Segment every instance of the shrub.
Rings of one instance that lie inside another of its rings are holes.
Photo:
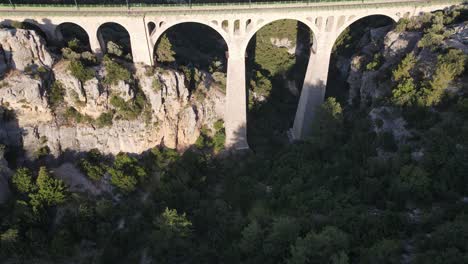
[[[36,150],[35,155],[37,159],[39,159],[46,156],[50,154],[50,148],[47,146],[44,146],[40,147],[40,148]]]
[[[129,71],[125,68],[107,56],[105,56],[104,59],[104,63],[106,71],[106,75],[104,81],[102,81],[106,84],[110,85],[114,85],[118,83],[120,81],[129,81],[131,77],[131,75]]]
[[[95,65],[97,64],[97,60],[96,56],[92,53],[88,51],[84,51],[86,52],[81,53],[81,57],[83,61],[86,65]]]
[[[416,102],[417,94],[417,90],[414,84],[414,82],[412,78],[406,78],[397,85],[397,87],[392,90],[392,96],[393,94],[392,100],[396,105],[403,106],[408,106],[412,105]]]
[[[93,123],[93,119],[89,116],[87,115],[83,115],[79,112],[73,107],[70,107],[65,111],[64,116],[68,121],[68,122],[72,122],[89,124]]]
[[[51,86],[49,98],[49,103],[52,109],[54,110],[64,102],[65,90],[61,82],[59,81],[54,81]]]
[[[126,102],[124,99],[117,95],[112,95],[110,101],[111,105],[115,107],[117,111],[117,115],[121,118],[127,120],[133,120],[137,118],[142,112],[146,105],[146,99],[142,93],[138,92],[136,96],[135,100]]]
[[[81,159],[79,163],[79,168],[91,179],[95,181],[99,181],[104,176],[105,172],[105,167],[102,163],[103,159],[104,159],[101,154],[97,149],[92,149],[87,153],[86,157]]]
[[[105,112],[107,113],[102,113],[96,120],[96,125],[101,128],[103,127],[110,126],[113,124],[113,112]]]
[[[224,125],[224,121],[223,120],[219,120],[214,123],[214,125],[215,133],[213,137],[213,146],[215,153],[216,153],[224,149],[226,136],[225,133]]]
[[[72,76],[73,76],[83,83],[95,77],[95,73],[94,70],[87,68],[83,65],[81,61],[76,60],[72,60],[70,63],[68,68],[71,72]]]
[[[160,81],[158,77],[155,77],[153,80],[152,85],[152,89],[157,92],[161,91],[162,87],[161,81]]]
[[[81,49],[81,45],[79,40],[75,38],[67,42],[67,47],[76,52],[80,51]]]
[[[121,47],[117,44],[111,41],[110,40],[107,44],[107,52],[110,54],[112,54],[119,57],[123,55],[123,52]]]
[[[67,47],[66,48],[62,48],[61,53],[62,51],[62,55],[65,59],[74,60],[79,60],[81,56],[80,55],[80,54]]]
[[[453,81],[453,79],[464,72],[467,56],[460,50],[450,49],[447,54],[439,55],[438,60],[434,74],[432,80],[428,83],[427,87],[423,90],[425,103],[426,106],[432,106],[438,104],[441,100],[444,93],[449,84]]]
[[[410,73],[413,68],[414,68],[416,63],[416,58],[415,56],[412,52],[408,54],[405,57],[398,66],[397,69],[393,70],[392,74],[395,81],[400,81],[406,78],[410,78],[411,77]]]
[[[382,62],[382,57],[381,53],[378,53],[374,55],[373,60],[366,65],[366,70],[368,70],[369,71],[378,69],[381,66]]]

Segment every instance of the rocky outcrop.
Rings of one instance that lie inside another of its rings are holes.
[[[8,69],[15,69],[23,71],[29,67],[51,67],[53,63],[53,57],[48,51],[45,45],[45,41],[34,31],[21,29],[8,29],[4,28],[0,30],[0,76]]]
[[[0,105],[5,105],[15,110],[15,114],[20,126],[26,126],[35,124],[38,122],[50,122],[52,119],[52,115],[45,96],[45,92],[42,81],[24,73],[14,70],[7,75],[2,82],[2,88],[0,88]]]
[[[34,32],[20,31],[17,38],[13,37],[16,31],[8,29],[0,29],[3,34],[11,34],[3,43],[8,43],[11,48],[9,72],[0,83],[0,105],[14,111],[15,115],[14,119],[0,126],[0,139],[7,144],[23,147],[28,158],[34,158],[38,150],[47,146],[51,154],[57,156],[66,151],[81,152],[96,148],[107,154],[116,154],[120,152],[140,153],[160,144],[181,150],[186,149],[196,141],[200,134],[202,127],[212,128],[214,122],[224,117],[224,94],[211,75],[205,72],[197,71],[197,80],[195,88],[189,89],[184,73],[175,70],[158,68],[154,71],[143,65],[132,65],[134,82],[120,81],[113,85],[103,83],[107,73],[104,66],[97,66],[93,68],[96,73],[96,77],[82,83],[72,75],[68,69],[69,61],[59,60],[52,65],[52,56],[44,46],[43,42]],[[137,118],[123,118],[115,115],[112,124],[98,125],[96,120],[104,113],[118,112],[118,108],[110,103],[110,99],[114,94],[130,105],[139,92],[144,96],[147,104]],[[64,91],[63,101],[53,111],[48,103],[51,91],[50,84],[57,81]],[[50,68],[51,75],[40,75],[22,72],[27,65],[26,60]],[[65,115],[71,107],[86,120],[71,121]]]

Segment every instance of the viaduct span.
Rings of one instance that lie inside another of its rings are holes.
[[[210,27],[220,34],[226,43],[228,49],[225,114],[226,146],[235,149],[248,149],[246,130],[247,123],[245,53],[250,40],[260,28],[276,20],[287,19],[297,20],[308,26],[313,33],[313,43],[302,90],[291,134],[294,139],[303,139],[309,132],[316,108],[324,101],[330,57],[334,43],[340,34],[349,26],[358,20],[371,15],[384,15],[396,21],[404,17],[416,16],[423,12],[430,12],[464,2],[459,0],[438,0],[432,1],[410,0],[357,0],[352,1],[277,3],[189,6],[146,6],[96,7],[52,6],[45,7],[35,6],[0,6],[0,24],[13,20],[33,23],[41,28],[50,40],[60,39],[57,28],[61,23],[74,23],[80,26],[87,32],[92,51],[98,55],[104,52],[98,36],[98,30],[101,25],[111,22],[120,24],[129,32],[134,63],[153,65],[153,51],[158,40],[165,31],[175,25],[187,22],[199,23]]]

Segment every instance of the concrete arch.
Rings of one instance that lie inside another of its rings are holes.
[[[309,20],[300,18],[287,16],[288,17],[284,17],[267,20],[261,19],[257,24],[250,27],[248,29],[245,36],[244,37],[240,47],[241,51],[245,53],[246,50],[250,41],[257,32],[265,26],[266,26],[274,22],[282,20],[294,20],[302,23],[306,25],[311,30],[312,34],[313,46],[315,46],[317,42],[317,35],[319,31],[317,27],[310,21]],[[312,52],[315,48],[316,47],[312,47]]]
[[[106,22],[100,24],[96,31],[96,36],[99,42],[101,49],[102,53],[107,53],[107,44],[106,46],[108,40],[104,39],[103,32],[102,32],[106,27],[115,26],[119,31],[123,32],[128,40],[128,48],[127,52],[133,56],[132,51],[131,35],[127,28],[121,24],[116,22]],[[113,36],[114,39],[117,44],[126,44],[122,42],[126,40],[124,40],[120,38],[116,39],[117,36]]]
[[[176,29],[177,26],[185,25],[189,24],[198,26],[203,28],[209,31],[208,34],[213,35],[222,40],[225,44],[227,51],[229,50],[229,43],[225,37],[217,30],[212,26],[205,24],[207,23],[189,22],[182,22],[180,23],[176,23],[171,25],[157,33],[158,38],[152,46],[151,49],[152,49],[153,63],[156,64],[156,58],[155,54],[156,52],[156,48],[162,35],[169,31],[173,29]]]
[[[150,35],[150,53],[154,55],[154,50],[155,46],[159,39],[166,31],[175,26],[180,24],[187,23],[191,23],[200,24],[208,27],[212,29],[220,35],[225,42],[230,51],[230,38],[228,34],[222,29],[220,25],[217,25],[214,21],[208,22],[204,20],[194,19],[185,19],[183,20],[171,21],[170,23],[163,21],[158,22],[157,25],[161,24],[161,26],[157,26],[152,35]]]
[[[171,23],[167,23],[166,21],[161,21],[157,23],[159,27],[157,26],[152,35],[150,35],[150,53],[153,55],[155,51],[156,44],[157,44],[160,37],[166,32],[173,27],[181,24],[190,23],[198,24],[210,28],[218,34],[223,40],[226,44],[229,52],[230,48],[230,39],[228,34],[222,29],[220,25],[217,24],[217,21],[213,21],[209,22],[203,20],[193,19],[186,19],[182,20],[178,20]]]
[[[336,33],[335,38],[332,42],[335,43],[337,38],[350,26],[356,22],[360,20],[368,18],[374,16],[383,16],[389,18],[395,22],[396,23],[401,18],[397,15],[399,14],[378,13],[370,13],[372,14],[368,14],[360,16],[355,16],[353,15],[348,18],[346,22],[344,22],[341,26],[336,29]]]
[[[79,25],[75,23],[71,22],[63,22],[56,27],[55,32],[55,38],[59,41],[66,41],[70,40],[74,38],[78,39],[85,47],[86,50],[90,50],[90,40],[88,32],[82,27]],[[72,32],[64,31],[62,28],[66,26],[72,27],[74,28],[76,32]]]

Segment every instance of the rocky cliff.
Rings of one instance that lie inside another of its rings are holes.
[[[65,151],[86,151],[96,148],[105,153],[115,154],[121,152],[140,153],[159,144],[182,150],[194,143],[200,134],[202,127],[212,128],[214,122],[223,118],[224,106],[224,93],[221,86],[208,73],[197,71],[195,88],[190,89],[185,74],[172,69],[152,68],[142,65],[122,64],[132,72],[129,80],[120,80],[114,83],[105,81],[109,74],[104,65],[91,66],[95,76],[82,82],[70,72],[70,61],[48,51],[40,37],[32,31],[19,29],[0,29],[0,73],[4,75],[0,82],[0,106],[14,114],[3,120],[0,126],[0,141],[7,145],[23,147],[28,157],[33,158],[44,151],[57,156]],[[119,111],[131,107],[137,99],[141,109],[130,117],[120,114]]]
[[[412,68],[407,70],[408,79],[412,79],[415,84],[413,95],[416,99],[424,100],[425,93],[424,89],[430,90],[438,63],[449,50],[461,51],[461,54],[468,54],[468,25],[464,23],[456,23],[448,25],[441,26],[440,41],[435,42],[428,46],[424,46],[424,39],[431,33],[430,29],[402,29],[397,26],[388,26],[372,29],[359,40],[357,47],[359,51],[350,58],[350,67],[341,67],[340,71],[346,77],[349,88],[348,104],[356,106],[362,109],[368,109],[370,119],[374,121],[374,130],[378,133],[387,132],[392,134],[396,141],[402,143],[413,136],[412,131],[407,129],[407,123],[402,116],[401,107],[394,102],[398,82],[395,78],[395,72],[404,59],[410,54],[414,55],[414,60]],[[448,80],[448,86],[443,88],[442,93],[448,95],[461,92],[466,88],[466,81],[454,75],[454,80]],[[417,24],[424,18],[414,18],[412,23]],[[344,66],[346,58],[337,58]],[[423,107],[435,107],[435,104],[427,104]],[[463,64],[463,58],[459,59]]]

